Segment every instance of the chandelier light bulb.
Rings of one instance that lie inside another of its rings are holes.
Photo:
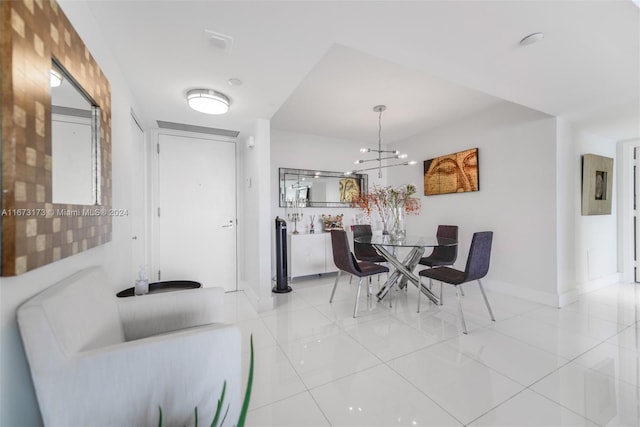
[[[362,153],[366,153],[370,151],[370,149],[366,148],[361,148],[360,151]]]
[[[413,165],[417,164],[417,161],[413,160],[411,161],[410,162],[409,160],[408,165]]]
[[[404,154],[399,154],[398,153],[397,158],[401,159],[405,159],[409,156],[408,155],[403,153]]]

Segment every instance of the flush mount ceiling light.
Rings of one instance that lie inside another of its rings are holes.
[[[374,167],[350,171],[346,172],[345,175],[350,175],[352,174],[370,170],[378,169],[378,174],[379,178],[382,178],[382,168],[409,165],[413,165],[417,163],[416,161],[406,161],[399,163],[382,165],[382,160],[397,159],[403,160],[408,157],[407,154],[403,154],[396,150],[382,150],[381,137],[381,120],[382,112],[386,110],[386,105],[377,105],[373,107],[373,111],[378,113],[378,122],[379,126],[378,133],[378,148],[361,148],[360,153],[376,153],[377,157],[368,159],[360,159],[353,162],[356,164],[362,164],[367,162],[376,161],[378,162],[378,166]],[[383,157],[386,153],[388,156]]]
[[[50,72],[50,87],[59,87],[62,83],[63,78],[61,73],[55,69],[51,69]]]
[[[219,92],[209,89],[192,89],[187,92],[187,100],[190,107],[195,110],[207,114],[224,114],[229,110],[230,100],[227,96]]]
[[[536,32],[531,34],[530,34],[521,39],[519,43],[521,46],[525,46],[533,44],[538,42],[544,39],[544,34],[541,32]]]

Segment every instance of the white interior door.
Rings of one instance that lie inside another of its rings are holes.
[[[159,175],[158,261],[161,280],[196,280],[206,287],[220,286],[228,290],[236,290],[236,194],[235,143],[209,139],[168,135],[159,135],[158,171]]]
[[[146,154],[145,133],[132,115],[131,119],[132,151],[133,179],[131,183],[131,193],[130,210],[129,215],[131,219],[132,253],[132,266],[134,270],[131,272],[130,277],[137,277],[137,273],[140,266],[144,266],[148,267],[146,248],[147,235],[146,231],[148,214],[146,207],[147,194],[146,189],[147,183],[146,162]]]

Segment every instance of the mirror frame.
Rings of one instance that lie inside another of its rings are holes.
[[[1,276],[17,275],[108,242],[112,237],[111,152],[111,98],[109,81],[57,3],[53,1],[1,2],[0,7],[0,25],[2,41],[0,56],[1,82],[1,127],[0,142],[2,153],[2,255]],[[99,152],[100,172],[100,199],[97,205],[52,204],[51,147],[51,96],[49,72],[54,57],[73,77],[100,109],[100,148]]]
[[[340,178],[355,178],[360,180],[360,195],[366,195],[368,190],[368,174],[356,174],[346,175],[342,172],[314,170],[285,168],[279,168],[279,178],[278,182],[279,192],[279,207],[283,208],[287,207],[284,197],[283,188],[283,183],[285,180],[286,175],[290,175],[307,176],[312,178],[317,177]],[[351,203],[338,201],[334,202],[317,202],[307,201],[302,207],[351,207]]]

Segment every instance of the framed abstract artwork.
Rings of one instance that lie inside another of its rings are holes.
[[[582,215],[607,215],[611,214],[612,205],[613,173],[613,159],[593,154],[584,154],[582,158]]]
[[[479,191],[478,166],[478,149],[475,148],[442,156],[424,161],[424,195],[428,196],[433,195],[453,193]]]

